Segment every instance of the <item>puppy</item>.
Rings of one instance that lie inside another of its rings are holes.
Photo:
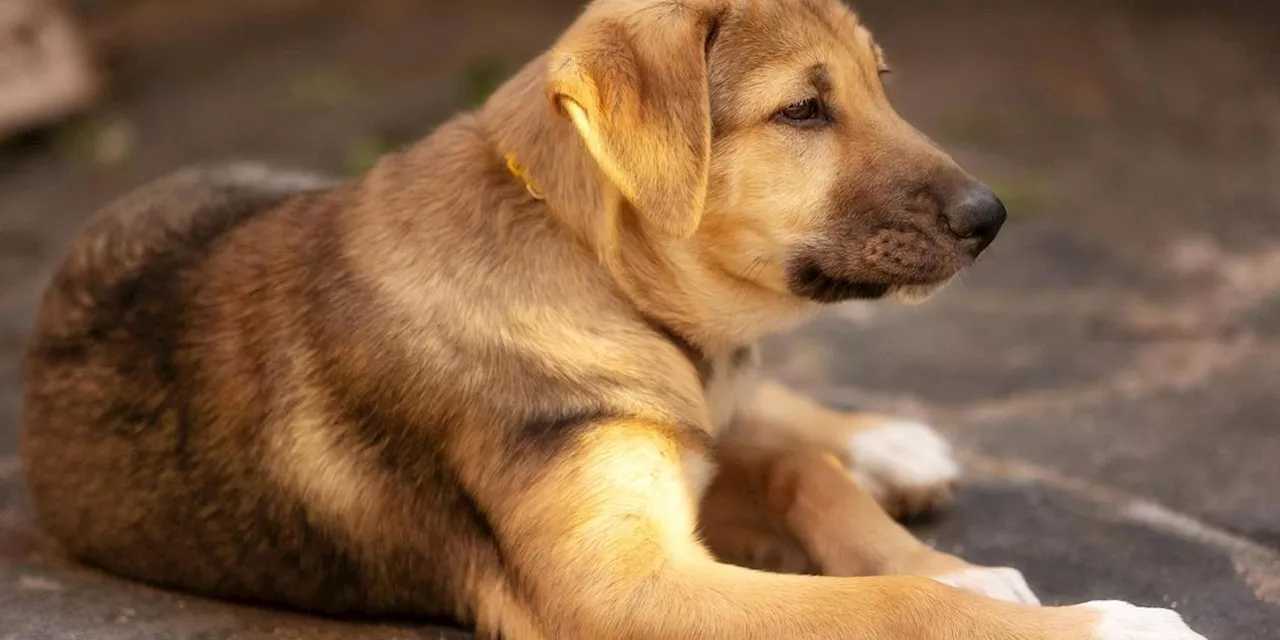
[[[89,220],[48,289],[30,346],[22,444],[27,478],[42,523],[76,558],[125,576],[208,595],[334,614],[446,617],[474,627],[480,636],[514,639],[857,638],[1036,640],[1199,639],[1175,613],[1110,602],[1042,609],[1015,570],[977,568],[914,541],[877,502],[907,513],[943,502],[956,471],[945,442],[927,428],[882,417],[834,413],[754,375],[756,339],[809,318],[825,303],[854,299],[920,299],[944,284],[992,242],[1006,215],[998,199],[894,113],[879,82],[886,63],[866,28],[836,0],[596,0],[551,49],[502,87],[480,111],[459,116],[355,182],[337,183],[246,166],[187,171],[131,195]]]

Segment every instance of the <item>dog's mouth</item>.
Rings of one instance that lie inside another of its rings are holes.
[[[927,298],[947,283],[951,278],[903,281],[867,280],[839,276],[824,268],[815,260],[801,260],[789,270],[788,287],[793,294],[822,304],[832,304],[854,300],[875,300],[890,298],[913,302]]]
[[[794,294],[821,303],[836,303],[851,300],[872,300],[884,297],[893,288],[890,284],[861,281],[839,277],[826,272],[820,265],[812,261],[805,261],[792,269],[789,281],[789,287]]]
[[[918,301],[929,297],[975,260],[971,255],[934,234],[908,227],[887,227],[866,235],[844,233],[815,240],[798,250],[789,262],[787,270],[787,285],[793,295],[821,303],[837,303],[850,300],[875,300],[885,298],[906,301]]]

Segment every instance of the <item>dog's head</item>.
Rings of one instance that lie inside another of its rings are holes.
[[[654,233],[698,244],[699,253],[740,281],[821,302],[892,295],[917,299],[937,289],[986,249],[1004,223],[1005,209],[996,196],[896,114],[886,97],[881,77],[888,71],[882,51],[853,13],[837,0],[595,0],[551,55],[551,92],[557,106],[571,118],[597,162]]]

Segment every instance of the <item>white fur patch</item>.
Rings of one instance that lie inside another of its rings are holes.
[[[1092,636],[1092,640],[1205,640],[1204,636],[1200,635],[1189,628],[1178,613],[1171,610],[1150,608],[1141,608],[1125,602],[1115,601],[1096,601],[1083,604],[1078,606],[1096,611],[1100,616]]]
[[[943,283],[931,285],[894,285],[885,296],[886,299],[908,305],[919,305],[925,303],[946,287],[951,282],[949,280]]]
[[[1040,601],[1031,590],[1021,572],[1012,568],[1001,567],[997,568],[975,568],[935,577],[934,580],[953,587],[995,599],[1030,605],[1039,605]]]
[[[922,423],[904,420],[890,422],[858,432],[849,440],[850,471],[868,491],[879,498],[895,492],[928,491],[935,488],[949,485],[960,477],[960,468],[950,444],[932,428]]]

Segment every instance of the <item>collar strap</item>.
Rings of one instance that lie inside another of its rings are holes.
[[[510,153],[505,156],[507,170],[518,180],[523,183],[530,195],[536,200],[544,200],[545,196],[538,188],[530,176],[528,171],[523,165],[519,163],[514,153]]]

